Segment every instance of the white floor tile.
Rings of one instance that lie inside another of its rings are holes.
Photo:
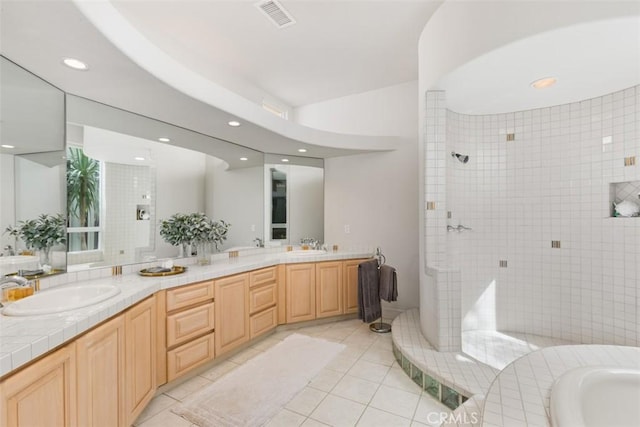
[[[138,426],[142,427],[188,427],[192,426],[192,423],[173,413],[168,410],[164,410],[149,419]]]
[[[325,398],[311,415],[310,418],[335,427],[350,427],[355,425],[364,411],[366,406],[352,401],[335,396],[330,395]]]
[[[234,363],[241,364],[245,362],[262,353],[262,351],[255,349],[250,347],[243,350],[229,359],[229,361],[230,361]]]
[[[221,377],[225,374],[231,371],[239,366],[238,364],[228,361],[224,361],[214,366],[209,370],[201,374],[201,376],[211,381],[214,381]]]
[[[438,421],[444,417],[440,414],[450,414],[450,409],[427,394],[423,394],[420,398],[413,420],[429,425],[440,425],[440,421]]]
[[[193,393],[213,383],[205,377],[197,376],[169,390],[164,393],[174,399],[181,401]]]
[[[377,347],[372,346],[362,355],[361,359],[381,364],[386,366],[390,366],[394,363],[395,359],[390,346],[385,349],[381,349]]]
[[[364,404],[368,404],[379,386],[379,384],[355,377],[349,375],[345,375],[334,388],[330,394],[334,395],[352,400]]]
[[[306,417],[286,409],[282,409],[279,413],[274,416],[264,427],[298,427],[302,425],[305,421]]]
[[[412,381],[409,377],[403,370],[398,367],[392,367],[387,374],[384,379],[382,383],[387,386],[403,390],[404,391],[409,392],[420,395],[422,392],[422,388]]]
[[[381,383],[391,367],[359,359],[348,372],[348,374],[354,376],[374,382]]]
[[[323,369],[309,384],[311,387],[327,392],[331,391],[344,375],[344,373],[335,371],[330,369]]]
[[[301,415],[307,416],[313,412],[318,405],[327,395],[327,393],[310,387],[306,387],[284,406],[284,407]]]
[[[413,393],[406,392],[398,389],[382,385],[375,394],[370,404],[372,407],[386,411],[402,417],[412,419],[419,401],[420,400],[420,396]]]
[[[307,418],[303,424],[302,423],[302,427],[325,427],[328,425],[323,423],[322,423],[311,418]]]
[[[145,421],[151,418],[157,414],[167,409],[178,402],[176,400],[164,394],[160,394],[154,398],[150,402],[145,409],[134,423],[134,425],[139,425]]]
[[[334,358],[325,368],[340,372],[345,373],[353,366],[358,359],[358,356],[345,356],[340,354]]]
[[[411,423],[411,420],[383,411],[370,407],[368,407],[363,414],[358,423],[357,426],[366,427],[409,427]]]

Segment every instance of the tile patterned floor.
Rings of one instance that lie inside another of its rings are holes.
[[[462,349],[464,353],[479,361],[499,370],[504,369],[508,364],[525,355],[532,352],[546,347],[562,345],[575,344],[569,341],[557,338],[546,337],[532,334],[510,332],[488,331],[464,331],[462,334]]]
[[[345,344],[346,348],[302,390],[281,409],[268,423],[267,427],[312,426],[385,426],[437,426],[443,414],[449,414],[450,410],[427,394],[405,374],[395,360],[391,348],[391,334],[375,334],[369,330],[368,325],[356,319],[348,320],[277,332],[199,375],[155,397],[135,423],[138,427],[194,427],[191,423],[172,413],[170,409],[181,401],[282,340],[291,333],[299,333]]]

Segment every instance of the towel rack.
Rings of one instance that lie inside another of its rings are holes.
[[[370,324],[370,330],[377,333],[387,333],[391,332],[391,325],[382,321],[382,306],[381,308],[380,322],[378,323],[375,322]],[[374,255],[378,262],[378,270],[380,270],[381,266],[386,263],[386,258],[378,246]]]

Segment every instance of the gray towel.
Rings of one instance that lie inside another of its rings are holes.
[[[358,264],[358,317],[365,322],[371,322],[381,317],[381,307],[379,293],[379,273],[377,260],[373,259]]]
[[[398,300],[397,299],[398,294],[397,289],[397,276],[395,268],[387,265],[382,265],[380,268],[380,273],[379,296],[382,299],[389,302]]]

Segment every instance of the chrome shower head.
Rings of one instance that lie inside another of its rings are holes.
[[[451,154],[452,157],[455,158],[462,163],[465,164],[469,161],[469,156],[458,153],[456,153],[452,151]]]

